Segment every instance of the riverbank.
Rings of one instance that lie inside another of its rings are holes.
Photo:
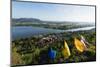
[[[14,26],[16,27],[12,27],[11,30],[11,34],[12,40],[23,38],[32,37],[32,36],[45,35],[55,33],[56,34],[57,33],[70,32],[81,31],[94,29],[95,27],[94,26],[90,27],[76,28],[65,30],[53,29],[43,28],[39,27],[25,26]]]

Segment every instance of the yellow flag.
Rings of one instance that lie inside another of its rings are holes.
[[[85,49],[84,45],[79,39],[75,38],[74,41],[75,47],[76,47],[78,51],[83,52]]]
[[[66,58],[67,58],[71,55],[70,50],[66,41],[64,41],[64,47],[62,51],[62,53],[65,59]]]

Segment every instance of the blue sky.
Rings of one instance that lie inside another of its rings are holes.
[[[40,3],[23,2],[17,2],[13,1],[12,4],[12,17],[15,18],[37,18],[42,20],[53,21],[69,21],[84,22],[95,22],[95,7],[91,6],[86,6],[72,5],[68,5],[54,4]]]

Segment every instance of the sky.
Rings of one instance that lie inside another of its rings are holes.
[[[12,18],[36,18],[47,21],[67,21],[82,22],[86,22],[95,23],[95,7],[93,6],[87,6],[73,5],[56,4],[41,3],[29,2],[19,2],[13,1],[12,4]]]

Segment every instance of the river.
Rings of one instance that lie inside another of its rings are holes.
[[[91,27],[78,28],[65,30],[58,30],[54,29],[42,28],[38,27],[26,26],[14,26],[16,27],[12,27],[11,30],[11,35],[12,39],[16,39],[29,37],[35,35],[43,34],[54,33],[67,32],[71,32],[85,30],[90,30],[95,28],[95,26]]]

